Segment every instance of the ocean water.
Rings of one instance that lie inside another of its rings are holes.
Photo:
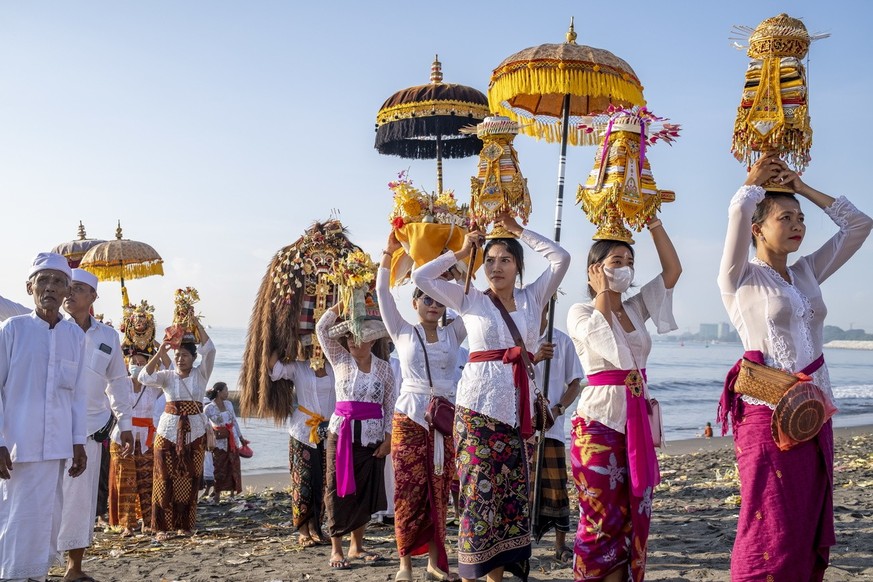
[[[648,374],[652,395],[660,401],[667,441],[700,436],[707,421],[712,422],[718,435],[715,419],[718,401],[721,395],[725,374],[743,352],[741,344],[716,344],[655,342],[649,359]],[[873,352],[868,350],[826,349],[825,353],[839,412],[834,418],[834,426],[855,426],[873,423]],[[288,468],[287,452],[288,436],[284,428],[275,426],[272,421],[260,419],[243,419],[243,430],[256,453],[252,459],[243,459],[243,473],[250,474],[284,471]],[[209,332],[217,348],[216,363],[211,381],[226,381],[232,388],[237,386],[245,342],[245,329],[213,328]]]

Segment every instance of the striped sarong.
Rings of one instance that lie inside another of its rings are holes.
[[[567,471],[565,445],[561,440],[546,438],[543,447],[543,457],[541,461],[540,476],[540,489],[539,516],[534,534],[538,542],[551,528],[563,532],[570,532],[570,517],[569,498],[567,490]]]
[[[135,444],[134,454],[126,458],[121,457],[122,447],[114,442],[110,443],[110,451],[111,459],[109,491],[109,524],[131,529],[137,527],[140,517],[146,527],[151,527],[151,508],[154,458],[152,448],[143,453],[141,444],[138,439]]]

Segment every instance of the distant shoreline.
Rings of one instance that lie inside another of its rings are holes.
[[[824,348],[840,349],[863,350],[873,350],[873,341],[869,340],[833,340],[823,345]]]

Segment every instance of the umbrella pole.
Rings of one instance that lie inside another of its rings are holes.
[[[437,173],[437,195],[440,196],[443,192],[443,179],[442,156],[442,142],[441,135],[436,135],[436,151]]]
[[[562,222],[563,201],[569,124],[570,102],[570,94],[565,94],[562,109],[562,124],[561,147],[558,170],[558,181],[555,212],[555,232],[554,239],[556,243],[560,241]],[[536,450],[534,469],[534,480],[532,508],[532,522],[534,534],[538,542],[537,527],[539,523],[539,515],[541,492],[541,467],[545,442],[545,430],[540,430]],[[551,343],[553,338],[554,324],[554,318],[556,302],[554,296],[549,299],[547,333],[547,342]],[[550,379],[551,360],[545,360],[542,391],[543,397],[548,398],[548,390]]]

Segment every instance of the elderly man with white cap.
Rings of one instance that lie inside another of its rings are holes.
[[[31,313],[12,317],[0,324],[0,501],[0,580],[45,579],[56,555],[62,508],[62,488],[65,463],[72,457],[68,471],[69,477],[77,477],[86,470],[87,460],[84,444],[87,436],[86,394],[83,380],[85,335],[75,323],[62,317],[59,310],[70,291],[71,271],[64,256],[52,253],[40,253],[31,267],[26,285],[27,293],[33,297],[35,306]]]
[[[130,395],[132,391],[117,331],[91,316],[91,307],[97,297],[98,278],[83,269],[73,269],[70,292],[64,302],[64,308],[72,319],[85,333],[82,378],[87,400],[86,453],[91,462],[79,478],[63,478],[63,512],[57,546],[59,552],[67,551],[67,566],[64,580],[85,582],[91,580],[82,570],[82,562],[86,549],[92,544],[98,493],[102,441],[108,437],[116,420],[121,432],[122,455],[127,456],[133,452],[132,420]]]

